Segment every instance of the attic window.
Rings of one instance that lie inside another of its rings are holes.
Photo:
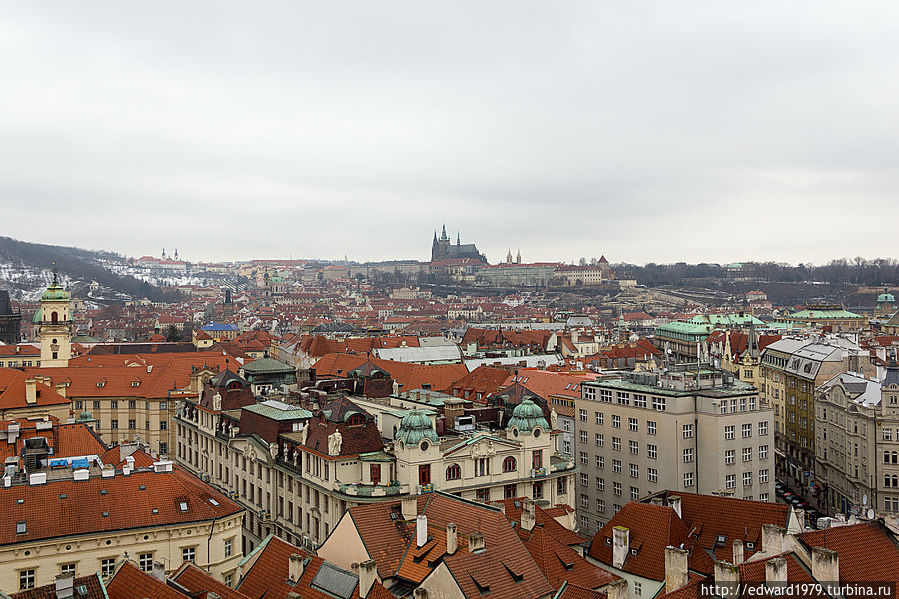
[[[611,537],[605,537],[606,545],[612,546],[612,541]]]
[[[514,570],[510,567],[508,563],[504,562],[503,561],[503,565],[510,575],[515,583],[519,583],[524,579],[524,575],[519,571]]]
[[[25,500],[23,499],[17,499],[17,504],[20,505],[24,504],[25,502]]]
[[[636,556],[638,552],[639,551],[635,548],[634,548],[630,550],[630,552],[632,556]]]
[[[98,388],[101,388],[105,386],[106,382],[104,381],[97,381],[96,385],[97,385]]]
[[[59,497],[60,500],[63,500],[67,498],[67,494],[60,494]]]
[[[209,503],[214,506],[219,506],[219,502],[213,498],[209,498]]]
[[[103,513],[102,511],[102,517],[107,518],[105,517],[109,517],[109,513],[108,511],[104,511]]]
[[[105,489],[101,489],[100,492],[101,495],[105,495],[107,494],[107,490]]]
[[[25,534],[27,530],[26,522],[25,521],[21,521],[16,523],[16,533],[19,534]]]
[[[724,545],[726,541],[726,535],[722,534],[718,534],[716,538],[716,545]]]
[[[132,387],[137,387],[140,385],[140,381],[132,381],[131,384]]]
[[[146,486],[144,485],[139,485],[138,489],[139,491],[143,491],[146,490]]]
[[[754,549],[755,545],[754,542],[747,542],[746,545],[747,548],[751,550]]]
[[[188,506],[187,502],[183,501],[179,503],[179,507],[180,511],[185,512],[187,512],[188,508]]]
[[[159,511],[158,508],[153,508],[152,510],[152,514],[154,515],[158,515]]]

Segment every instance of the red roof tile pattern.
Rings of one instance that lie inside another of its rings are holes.
[[[838,552],[840,582],[899,581],[899,570],[895,567],[899,560],[899,551],[891,533],[878,523],[870,522],[859,524],[833,527],[797,535],[798,539],[809,548],[822,547]],[[895,588],[899,592],[899,584]]]
[[[60,424],[56,418],[48,418],[53,428],[38,430],[37,426],[40,421],[24,419],[0,422],[0,430],[7,430],[11,422],[17,422],[20,427],[20,433],[15,442],[11,444],[7,441],[0,442],[0,460],[20,456],[25,440],[37,437],[43,437],[47,439],[49,446],[53,449],[54,457],[72,457],[103,454],[107,451],[107,447],[91,428],[82,423]]]
[[[247,595],[228,586],[208,574],[192,562],[184,562],[176,572],[170,576],[170,579],[194,594],[201,593],[199,597],[206,597],[209,592],[213,592],[223,599],[249,599]]]
[[[553,537],[564,545],[573,546],[578,546],[586,542],[584,538],[560,524],[549,511],[535,504],[535,528],[542,528]],[[523,498],[511,498],[495,502],[492,504],[502,504],[504,508],[504,514],[509,521],[520,523],[521,519]],[[520,536],[525,539],[530,536],[529,532],[516,527]],[[561,513],[565,511],[563,506],[556,506],[552,511]]]
[[[172,472],[137,471],[127,476],[119,474],[108,479],[92,476],[89,480],[77,481],[70,479],[50,481],[41,485],[20,484],[0,490],[0,512],[6,515],[4,526],[0,526],[0,545],[10,545],[42,539],[89,534],[108,531],[183,524],[220,518],[241,512],[242,508],[210,486],[189,474],[175,468]],[[17,533],[15,522],[26,522],[26,533]],[[187,511],[181,511],[181,502],[186,503]]]
[[[346,377],[349,372],[363,364],[369,362],[388,373],[405,390],[422,389],[426,385],[435,390],[447,389],[451,384],[469,373],[463,364],[427,365],[413,364],[347,354],[328,354],[317,361],[314,366],[317,378],[330,377]]]
[[[106,599],[106,594],[101,580],[99,574],[95,573],[87,576],[73,578],[73,587],[84,587],[86,594],[77,594],[78,599]],[[56,588],[55,582],[51,584],[36,588],[18,592],[11,595],[10,599],[57,599]]]
[[[591,589],[597,589],[621,577],[603,569],[587,560],[569,546],[564,545],[544,528],[537,526],[525,541],[525,545],[532,557],[553,587],[558,590],[565,581]]]
[[[0,368],[0,411],[25,408],[35,406],[69,405],[71,401],[43,383],[35,383],[36,394],[35,403],[29,404],[26,400],[26,380],[30,376],[18,369]]]
[[[118,566],[112,577],[106,584],[107,592],[109,599],[185,599],[185,595],[149,574],[142,571],[131,561],[123,561]]]

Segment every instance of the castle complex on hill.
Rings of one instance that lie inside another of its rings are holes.
[[[451,259],[468,258],[487,264],[486,257],[479,252],[475,244],[461,244],[460,236],[457,232],[457,240],[455,246],[447,236],[445,224],[441,235],[438,239],[435,229],[432,247],[431,261],[434,262]]]

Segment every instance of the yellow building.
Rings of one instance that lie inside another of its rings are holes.
[[[39,331],[41,355],[41,366],[46,367],[53,367],[66,366],[72,355],[71,341],[74,331],[74,325],[71,312],[70,293],[59,284],[55,269],[53,282],[42,294],[40,311],[35,315],[40,314],[40,322],[35,319],[35,323],[39,325]]]

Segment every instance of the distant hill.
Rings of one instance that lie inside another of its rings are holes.
[[[107,292],[106,297],[111,296],[118,300],[146,298],[153,301],[176,301],[179,296],[165,293],[158,287],[134,277],[113,272],[105,265],[122,264],[126,258],[112,252],[87,250],[78,248],[49,245],[26,242],[6,237],[0,237],[0,288],[9,289],[12,296],[21,299],[32,299],[36,291],[45,287],[51,278],[54,262],[64,284],[70,288],[75,296],[86,297],[88,284],[95,281]]]

